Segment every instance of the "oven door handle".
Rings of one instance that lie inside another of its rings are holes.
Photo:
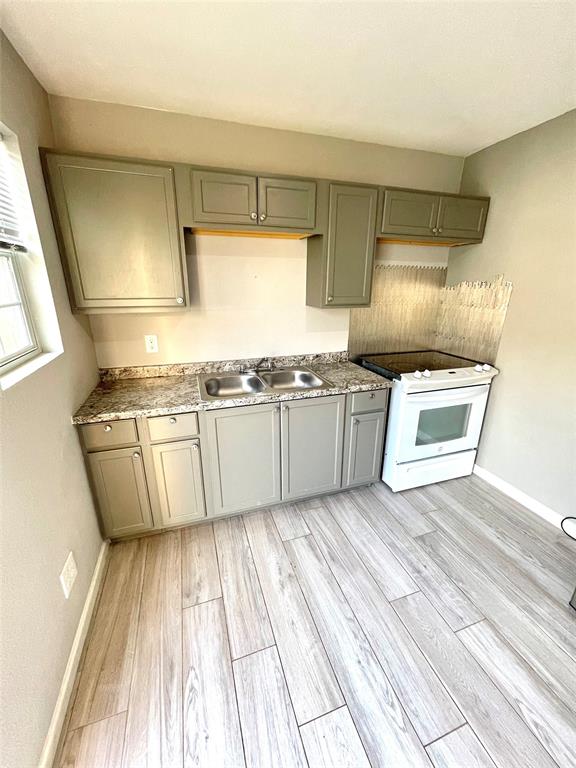
[[[468,402],[483,397],[489,390],[490,385],[486,384],[469,387],[444,390],[438,390],[430,392],[407,393],[408,402],[414,404],[435,402],[441,405],[447,405]],[[465,388],[465,392],[461,391]]]

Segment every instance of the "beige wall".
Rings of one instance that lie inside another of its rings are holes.
[[[495,145],[465,159],[462,192],[492,196],[484,243],[451,251],[449,261],[448,284],[465,279],[487,279],[500,272],[514,285],[496,364],[502,370],[494,384],[477,464],[561,514],[574,514],[576,494],[576,110]]]
[[[38,144],[51,145],[52,131],[46,94],[1,33],[0,119],[18,135],[58,315],[65,352],[54,361],[0,395],[0,569],[1,605],[0,634],[0,762],[11,768],[30,768],[37,765],[100,546],[101,541],[76,434],[69,417],[87,395],[97,380],[94,350],[87,323],[71,315],[46,198],[38,156]],[[74,552],[80,570],[70,600],[65,600],[58,577],[70,549]]]
[[[458,157],[283,130],[264,128],[164,111],[54,96],[49,96],[56,143],[58,149],[113,154],[224,167],[331,178],[453,192],[458,191],[464,159]]]
[[[180,314],[137,316],[108,315],[90,318],[98,360],[102,367],[196,361],[270,355],[342,350],[347,348],[349,311],[305,307],[306,242],[298,241],[196,237],[191,286],[195,298],[192,311]],[[458,191],[463,159],[450,156],[219,121],[167,112],[51,96],[50,100],[57,147],[62,150],[96,152],[255,170],[452,191]],[[153,333],[159,336],[159,354],[145,354],[143,335]],[[420,249],[411,249],[416,259]]]

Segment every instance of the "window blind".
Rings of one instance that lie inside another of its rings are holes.
[[[9,250],[26,251],[18,220],[14,196],[15,185],[11,182],[12,172],[11,164],[12,160],[3,138],[0,133],[0,250]]]
[[[0,367],[2,371],[37,353],[39,346],[26,298],[20,264],[22,252],[26,252],[18,209],[18,195],[17,170],[12,164],[17,160],[8,149],[6,141],[2,138],[0,142]]]

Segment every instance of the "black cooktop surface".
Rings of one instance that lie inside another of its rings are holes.
[[[427,369],[431,371],[438,370],[447,370],[474,366],[479,362],[434,350],[417,351],[366,355],[361,356],[362,365],[380,373],[398,378],[400,374],[411,373],[417,370],[423,371]]]

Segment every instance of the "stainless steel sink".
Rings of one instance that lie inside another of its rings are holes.
[[[261,376],[268,386],[275,390],[290,391],[322,387],[325,381],[311,371],[304,369],[281,369],[263,373],[262,372]]]
[[[219,399],[239,397],[246,395],[252,395],[262,393],[267,387],[260,377],[255,374],[240,373],[238,374],[211,374],[201,379],[201,389],[204,388],[204,392],[212,399]]]
[[[233,373],[210,373],[198,376],[201,400],[211,400],[235,398],[241,398],[245,396],[282,394],[281,393],[304,391],[312,389],[331,388],[332,384],[309,369],[301,367],[294,367],[267,371],[253,371]]]

